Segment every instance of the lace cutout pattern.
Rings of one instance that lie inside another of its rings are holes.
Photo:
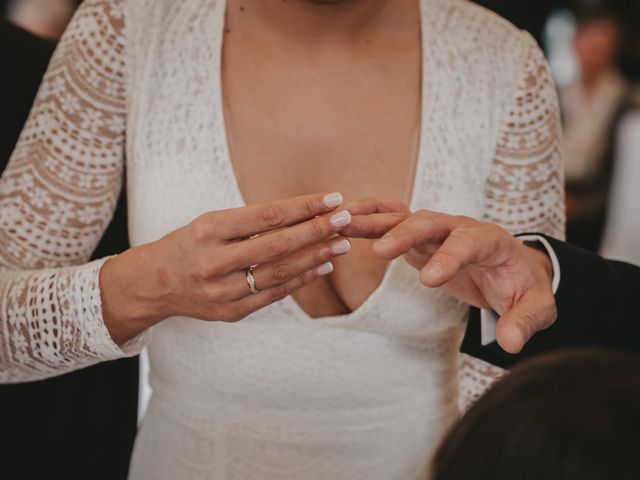
[[[33,380],[59,374],[100,361],[135,353],[141,346],[142,336],[120,349],[113,343],[103,323],[98,278],[102,261],[86,264],[112,215],[122,181],[126,86],[124,71],[123,14],[120,1],[84,1],[62,39],[52,59],[24,129],[0,183],[0,288],[2,292],[0,342],[0,382]]]
[[[487,185],[485,220],[499,224],[512,233],[539,232],[564,240],[565,211],[564,206],[564,183],[561,159],[561,125],[557,95],[549,69],[540,49],[528,34],[529,39],[523,56],[525,60],[523,72],[515,92],[515,100],[508,110],[506,122],[501,132],[492,169]],[[461,407],[466,409],[496,380],[504,374],[504,370],[490,365],[483,361],[463,354],[460,363]]]

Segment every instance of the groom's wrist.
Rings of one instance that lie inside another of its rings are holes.
[[[553,288],[554,271],[552,261],[545,248],[540,243],[525,241],[524,245],[528,252],[528,254],[535,264],[540,267],[541,270],[545,272],[545,276],[548,281],[547,283],[550,288]]]
[[[558,257],[550,242],[542,235],[538,234],[522,234],[515,236],[520,240],[534,249],[545,253],[545,258],[543,263],[545,263],[545,269],[547,266],[546,262],[551,261],[552,277],[551,285],[553,294],[555,295],[559,287],[561,276],[561,269]]]

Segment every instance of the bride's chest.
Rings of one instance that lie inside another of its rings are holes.
[[[412,206],[481,217],[484,200],[484,188],[495,145],[495,116],[488,97],[472,91],[474,82],[459,74],[464,68],[464,57],[455,64],[445,61],[436,50],[423,51],[423,62],[405,75],[375,76],[362,69],[352,68],[360,77],[318,78],[238,75],[228,82],[224,76],[234,68],[222,56],[223,16],[220,7],[203,9],[198,18],[203,28],[184,30],[178,17],[163,23],[146,22],[144,33],[128,44],[130,93],[128,111],[126,145],[131,240],[135,244],[151,241],[185,224],[203,212],[241,206],[245,201],[253,202],[316,190],[340,190],[350,199],[373,194],[408,199],[413,191]],[[418,71],[422,71],[422,91],[418,88]],[[230,106],[225,113],[223,99]]]
[[[247,49],[239,51],[231,45],[224,59],[222,75],[225,127],[230,153],[230,162],[245,203],[254,204],[315,192],[340,191],[347,202],[370,196],[398,198],[408,203],[411,195],[418,144],[420,101],[420,57],[416,52],[402,69],[379,69],[375,61],[352,65],[340,58],[300,65],[297,61],[274,62],[271,55],[252,56]],[[335,273],[321,281],[329,283],[324,288],[315,285],[305,288],[317,290],[308,299],[296,298],[315,317],[352,311],[366,299],[381,281],[386,264],[375,259],[369,242],[353,242],[352,254],[335,261]],[[336,298],[319,302],[326,295]]]
[[[324,190],[341,191],[348,201],[369,195],[382,195],[409,200],[417,151],[420,115],[420,83],[419,54],[408,65],[413,71],[391,73],[377,71],[369,65],[351,66],[336,61],[331,72],[328,64],[298,66],[294,61],[279,64],[247,58],[239,52],[233,52],[225,57],[222,81],[226,135],[229,143],[230,160],[246,203],[256,203],[299,194]]]

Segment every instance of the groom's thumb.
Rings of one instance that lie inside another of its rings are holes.
[[[526,344],[536,332],[549,328],[555,322],[557,315],[555,300],[552,293],[545,290],[528,290],[511,309],[503,314],[498,321],[496,329],[497,342],[508,353],[515,354],[520,353]]]

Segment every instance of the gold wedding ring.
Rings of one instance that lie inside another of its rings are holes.
[[[259,293],[259,290],[257,289],[255,279],[253,273],[253,267],[250,267],[246,269],[246,278],[249,289],[251,294],[255,294]]]

